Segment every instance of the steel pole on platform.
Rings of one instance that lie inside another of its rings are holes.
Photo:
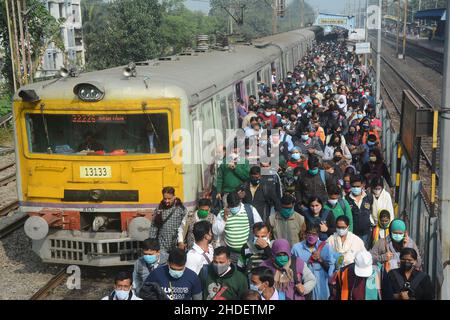
[[[444,61],[442,96],[442,107],[440,121],[440,155],[439,192],[441,220],[440,225],[441,233],[442,249],[441,256],[444,263],[443,275],[444,279],[441,289],[441,300],[450,300],[450,266],[448,262],[450,259],[450,174],[450,159],[448,155],[450,151],[450,82],[450,26],[449,19],[447,19],[445,30]],[[447,0],[447,14],[450,9],[450,0]]]

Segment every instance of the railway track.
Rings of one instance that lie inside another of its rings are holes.
[[[0,239],[3,238],[23,226],[27,217],[26,215],[22,215],[15,217],[14,216],[8,217],[7,216],[9,213],[15,210],[19,207],[19,200],[14,200],[0,208],[0,217],[3,219],[0,223]],[[0,179],[0,187],[3,187],[16,180],[16,173],[12,173],[7,175]],[[12,162],[1,167],[0,168],[0,173],[14,166],[16,164]],[[9,150],[6,152],[9,153]]]
[[[56,288],[66,281],[69,275],[66,272],[66,270],[67,266],[65,266],[53,277],[40,289],[29,299],[32,300],[41,300],[45,298]]]
[[[411,42],[407,42],[406,51],[406,57],[409,57],[432,69],[440,74],[443,74],[443,55],[439,53],[417,45],[412,44]],[[384,43],[388,44],[391,47],[395,49],[396,47],[396,42],[393,41],[393,37],[389,35],[390,36],[384,36]]]
[[[426,96],[424,96],[414,84],[397,70],[385,57],[382,57],[382,63],[390,69],[397,79],[407,86],[400,86],[398,81],[394,80],[395,84],[391,82],[387,84],[384,79],[381,83],[389,98],[392,102],[398,116],[401,117],[401,93],[403,89],[407,89],[413,92],[422,102],[424,106],[430,110],[434,110],[433,104],[429,100]],[[421,156],[425,162],[425,163],[430,170],[432,166],[431,156],[430,152],[427,147],[421,146]],[[424,146],[428,143],[427,139],[424,139]],[[436,175],[437,181],[439,180],[439,176],[437,172]],[[393,93],[392,90],[397,90],[397,94]],[[400,90],[396,89],[399,88]]]

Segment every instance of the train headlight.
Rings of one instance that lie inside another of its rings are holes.
[[[105,94],[105,91],[100,84],[91,82],[92,83],[83,83],[79,84],[74,87],[74,94],[78,96],[80,100],[88,102],[94,102],[99,101],[103,99]]]

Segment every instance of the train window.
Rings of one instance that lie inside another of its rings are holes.
[[[258,71],[257,74],[257,82],[260,83],[261,83],[262,79],[261,75],[261,71]]]
[[[222,117],[222,125],[224,130],[229,128],[228,121],[228,117],[227,112],[228,114],[227,108],[226,99],[224,96],[220,101],[220,110]]]
[[[232,129],[236,128],[236,119],[235,106],[233,96],[233,94],[229,94],[227,99],[228,107],[228,111],[230,122],[230,129]]]
[[[140,115],[118,114],[91,115],[49,114],[26,114],[27,130],[30,153],[46,153],[74,155],[107,155],[160,154],[169,153],[170,149],[169,142],[169,126],[167,113],[138,114]]]
[[[251,89],[251,82],[249,81],[247,81],[246,86],[246,91],[247,89],[246,93],[247,97],[253,94],[252,90]]]

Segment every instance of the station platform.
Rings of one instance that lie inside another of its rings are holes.
[[[413,45],[425,48],[425,49],[439,53],[444,54],[444,41],[440,40],[428,40],[428,38],[422,38],[424,37],[419,38],[409,35],[407,35],[407,42]],[[396,33],[386,32],[386,33],[390,38],[394,37],[395,39],[397,35]],[[403,39],[403,35],[401,33],[399,38]]]

